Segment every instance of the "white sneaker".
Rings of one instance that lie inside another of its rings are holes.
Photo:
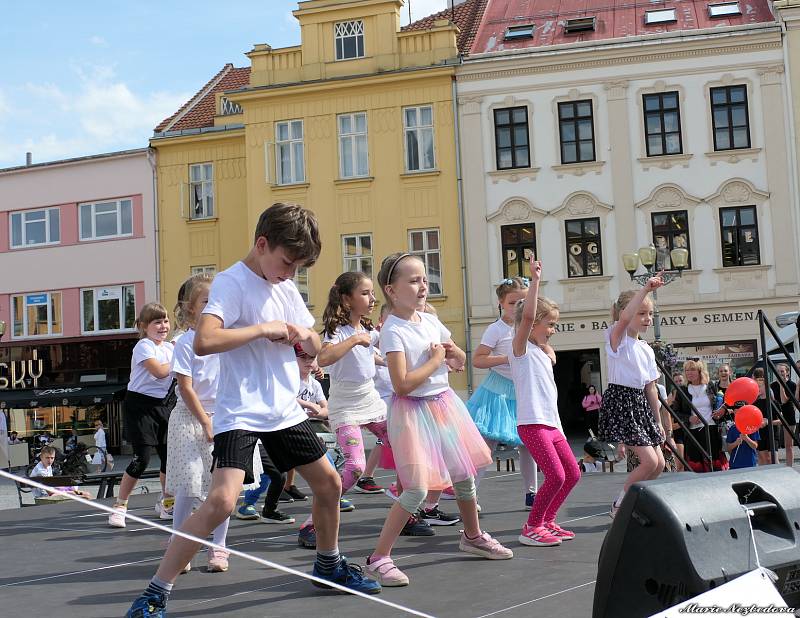
[[[173,520],[174,500],[173,498],[173,506],[168,507],[164,505],[164,501],[160,500],[156,505],[156,508],[159,515],[159,519],[164,520]]]
[[[127,512],[127,507],[120,505],[114,505],[114,513],[110,514],[108,518],[108,525],[115,528],[126,528],[126,522],[125,515]]]

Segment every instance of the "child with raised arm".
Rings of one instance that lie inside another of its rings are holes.
[[[556,356],[548,341],[554,333],[559,316],[558,306],[552,301],[538,295],[542,266],[532,255],[530,264],[531,284],[526,299],[518,301],[515,319],[516,328],[509,357],[516,396],[517,427],[521,440],[544,474],[544,482],[535,496],[531,511],[519,537],[520,544],[531,546],[547,546],[560,545],[562,541],[574,538],[574,533],[564,529],[556,523],[556,513],[580,478],[580,472],[571,448],[564,434],[558,411],[558,395],[553,372]]]
[[[662,278],[658,275],[649,279],[645,286],[636,291],[626,291],[620,294],[612,309],[612,324],[606,332],[606,351],[608,358],[609,383],[604,395],[599,416],[599,431],[601,440],[622,443],[638,457],[641,464],[630,472],[618,497],[613,501],[609,515],[614,517],[626,492],[633,483],[657,478],[664,469],[665,463],[661,447],[665,440],[665,433],[661,423],[660,406],[656,382],[660,376],[653,350],[641,337],[653,323],[653,303],[648,294],[664,285]]]
[[[202,314],[193,345],[197,355],[220,354],[220,380],[213,423],[214,437],[214,467],[208,499],[184,524],[181,531],[203,539],[230,514],[236,503],[243,482],[253,483],[253,451],[259,438],[280,472],[296,467],[314,492],[313,510],[317,534],[317,556],[313,575],[367,593],[379,593],[380,584],[363,576],[360,569],[344,560],[338,548],[339,501],[341,486],[338,473],[326,460],[325,450],[296,400],[300,380],[293,347],[296,343],[315,356],[321,347],[318,335],[311,329],[314,321],[292,280],[298,268],[314,264],[322,247],[314,213],[297,205],[277,203],[263,212],[256,227],[254,245],[246,257],[215,277],[207,305]],[[166,603],[176,577],[200,547],[198,543],[177,536],[170,545],[153,580],[128,611],[127,618],[165,617]]]

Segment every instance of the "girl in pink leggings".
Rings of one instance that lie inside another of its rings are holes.
[[[531,258],[531,283],[526,299],[518,302],[515,318],[516,329],[509,358],[515,390],[517,406],[517,427],[520,438],[544,475],[544,481],[535,497],[532,509],[519,537],[520,544],[532,546],[553,546],[575,537],[574,533],[556,524],[557,511],[580,478],[578,465],[562,429],[557,406],[557,391],[553,374],[553,366],[556,361],[553,349],[548,342],[554,332],[559,316],[558,306],[551,300],[537,295],[541,274],[541,263]]]

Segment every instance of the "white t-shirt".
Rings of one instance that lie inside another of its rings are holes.
[[[219,385],[213,424],[215,434],[236,429],[251,431],[275,431],[294,426],[308,418],[296,400],[300,382],[295,353],[292,346],[259,339],[219,355]],[[239,328],[277,320],[309,328],[313,326],[314,320],[291,279],[274,285],[257,275],[241,261],[215,276],[212,283],[208,303],[202,313],[218,316],[226,328]]]
[[[40,460],[29,474],[29,478],[42,477],[53,477],[53,471],[52,466],[45,466]],[[43,497],[48,495],[47,492],[38,488],[33,488],[32,492],[35,497]]]
[[[191,329],[182,335],[175,345],[172,363],[172,374],[187,376],[192,379],[192,388],[201,402],[205,404],[213,404],[216,399],[219,381],[219,357],[216,353],[204,356],[196,356],[192,348],[196,333]],[[178,394],[182,397],[179,385]]]
[[[338,361],[326,367],[332,381],[340,382],[344,381],[357,383],[361,384],[374,378],[375,374],[375,365],[374,361],[375,347],[378,341],[378,332],[374,330],[368,331],[362,328],[357,331],[350,325],[337,327],[333,335],[325,335],[324,343],[339,344],[357,333],[366,333],[370,335],[371,342],[368,348],[357,344]]]
[[[696,385],[688,384],[687,387],[690,394],[692,403],[699,413],[702,418],[708,423],[713,423],[712,419],[713,409],[707,392],[708,388],[708,384],[702,384]],[[704,426],[702,421],[690,424],[690,429],[696,429]]]
[[[416,312],[416,316],[420,321],[409,321],[390,315],[384,323],[382,327],[380,339],[380,348],[383,355],[393,352],[404,352],[406,360],[406,371],[410,372],[418,368],[430,359],[430,347],[432,343],[443,343],[451,340],[451,333],[435,316],[426,313]],[[433,374],[421,385],[408,395],[415,397],[423,397],[435,395],[445,391],[449,388],[447,364],[443,362]]]
[[[489,347],[492,351],[492,356],[506,356],[510,358],[513,354],[512,347],[514,332],[513,326],[506,324],[501,318],[487,327],[481,339],[480,344]],[[512,379],[512,374],[510,364],[503,364],[492,367],[491,370],[508,379]]]
[[[150,358],[155,358],[159,364],[171,364],[174,347],[171,343],[163,342],[157,345],[154,341],[146,337],[139,340],[132,351],[131,370],[130,377],[127,389],[130,391],[161,399],[166,396],[174,379],[170,373],[164,378],[156,378],[145,368],[143,363]]]
[[[301,400],[317,404],[325,400],[324,392],[321,384],[317,381],[313,375],[310,374],[305,381],[301,379],[300,386],[297,397]]]
[[[105,432],[102,428],[98,428],[95,433],[94,436],[95,445],[99,448],[107,449],[107,446]]]
[[[608,383],[642,390],[649,383],[659,378],[660,373],[657,367],[653,350],[644,340],[632,338],[625,334],[619,344],[616,352],[611,348],[610,338],[613,325],[605,333],[606,343],[605,347],[608,359]]]
[[[517,425],[540,424],[556,428],[563,431],[558,411],[557,399],[558,395],[554,378],[552,360],[539,346],[528,341],[525,354],[519,357],[515,356],[512,351],[509,357],[516,398]]]

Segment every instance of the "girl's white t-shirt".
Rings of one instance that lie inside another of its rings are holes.
[[[156,378],[145,368],[143,363],[150,358],[155,358],[159,364],[171,364],[174,349],[172,343],[164,342],[158,345],[150,339],[146,337],[138,341],[132,352],[131,371],[127,390],[152,397],[162,399],[166,396],[174,379],[170,373],[164,378]]]
[[[540,424],[559,429],[563,432],[558,410],[557,399],[558,395],[554,378],[552,360],[539,346],[528,341],[526,351],[522,356],[518,357],[513,354],[513,348],[509,357],[516,398],[517,425]]]
[[[300,380],[300,388],[297,397],[301,400],[318,404],[325,400],[324,392],[321,384],[317,381],[313,375],[309,374],[306,380]]]
[[[102,428],[98,428],[95,433],[94,436],[95,445],[99,448],[107,449],[107,446],[105,433]]]
[[[380,337],[380,345],[381,353],[385,356],[392,352],[404,352],[406,361],[406,371],[410,372],[420,367],[430,359],[430,347],[432,343],[442,343],[450,341],[451,333],[435,316],[426,313],[416,312],[415,316],[420,321],[411,321],[402,319],[394,315],[390,315],[382,326]],[[446,391],[449,387],[447,363],[443,362],[433,374],[422,384],[408,395],[415,397],[425,397],[435,395]]]
[[[514,331],[512,326],[505,323],[501,318],[487,327],[481,339],[480,344],[489,347],[492,351],[492,356],[506,356],[510,359],[513,353],[512,347]],[[510,364],[503,364],[492,367],[491,370],[508,379],[512,379],[512,376]]]
[[[357,333],[366,333],[370,335],[371,341],[368,347],[359,345],[355,346],[338,361],[326,367],[332,381],[340,382],[344,381],[348,382],[363,383],[373,379],[375,375],[375,365],[374,361],[375,347],[378,341],[378,333],[375,329],[368,331],[363,328],[356,330],[350,325],[338,326],[333,335],[326,335],[323,343],[337,344],[346,340]]]
[[[294,350],[292,346],[259,338],[239,347],[219,354],[219,382],[213,425],[215,434],[236,429],[257,432],[270,432],[292,427],[304,421],[307,416],[296,400],[300,385],[300,378]],[[282,321],[309,328],[313,327],[314,321],[293,281],[287,280],[274,285],[255,273],[241,261],[215,276],[212,283],[208,302],[202,313],[216,316],[223,322],[224,328],[240,328],[273,321]]]
[[[394,393],[388,368],[388,366],[376,364],[375,368],[374,385],[380,396],[383,399],[391,397]],[[376,346],[380,346],[380,336],[379,334]],[[382,357],[384,355],[380,352]]]
[[[638,389],[642,389],[651,382],[659,378],[660,373],[656,364],[655,355],[652,349],[644,340],[630,337],[626,333],[620,342],[616,352],[612,349],[610,339],[613,325],[607,329],[605,336],[606,342],[605,346],[608,359],[608,383]]]
[[[193,344],[196,333],[192,328],[181,335],[176,344],[173,355],[172,368],[173,374],[187,376],[192,379],[192,388],[200,401],[205,404],[213,404],[216,399],[219,381],[219,357],[216,353],[204,356],[194,355]],[[179,397],[183,400],[179,384],[177,389]]]

